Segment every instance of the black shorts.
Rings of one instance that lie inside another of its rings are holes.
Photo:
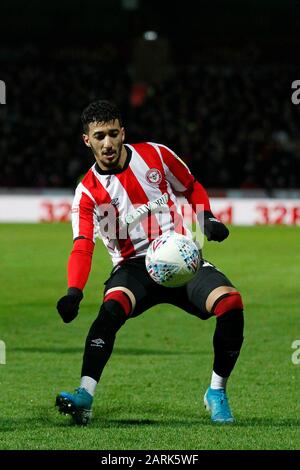
[[[227,286],[234,287],[228,278],[213,265],[206,260],[202,260],[200,269],[194,279],[182,287],[173,288],[160,286],[149,275],[146,269],[145,262],[145,257],[131,259],[124,262],[113,269],[109,278],[105,282],[104,296],[107,290],[116,287],[125,287],[131,291],[135,297],[136,301],[136,305],[131,317],[137,316],[154,306],[163,303],[168,303],[176,306],[191,314],[198,316],[202,319],[207,319],[213,315],[206,310],[206,300],[211,291],[220,286]]]

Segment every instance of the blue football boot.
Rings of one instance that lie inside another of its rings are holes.
[[[211,421],[215,423],[234,423],[234,418],[231,412],[226,393],[225,389],[213,389],[209,387],[206,392],[204,396],[204,404],[206,408],[211,414]]]
[[[80,387],[75,390],[75,393],[62,392],[56,397],[56,401],[55,405],[59,408],[59,412],[67,415],[71,415],[74,420],[76,424],[83,425],[87,425],[90,420],[92,416],[92,409],[93,396],[89,394],[85,388]]]

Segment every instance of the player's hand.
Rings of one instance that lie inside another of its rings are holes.
[[[229,234],[229,230],[228,229],[222,222],[215,218],[213,214],[209,211],[204,211],[204,233],[206,236],[208,241],[216,241],[220,242],[227,238]]]
[[[56,307],[62,319],[66,323],[70,323],[74,319],[75,319],[78,314],[80,301],[82,300],[83,294],[81,290],[77,288],[72,287],[68,289],[68,294],[59,299]]]

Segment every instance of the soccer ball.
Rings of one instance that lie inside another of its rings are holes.
[[[151,278],[160,285],[167,287],[176,287],[183,286],[195,276],[200,266],[200,256],[199,249],[193,241],[187,237],[174,232],[170,232],[160,236],[152,241],[148,248],[145,261],[147,270]]]

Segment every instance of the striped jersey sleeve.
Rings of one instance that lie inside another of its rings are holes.
[[[83,237],[95,242],[95,240],[98,235],[98,228],[97,207],[96,202],[91,194],[85,186],[80,182],[76,189],[71,211],[72,217],[73,239],[81,238]]]
[[[169,148],[163,145],[159,144],[158,147],[163,163],[167,179],[176,193],[181,193],[188,201],[192,206],[195,213],[204,210],[210,210],[210,202],[206,191],[202,185],[197,181],[190,171],[187,165]]]
[[[164,145],[158,144],[158,150],[161,156],[163,163],[167,179],[173,188],[176,192],[183,193],[187,190],[191,188],[195,180],[188,167],[173,151]]]

